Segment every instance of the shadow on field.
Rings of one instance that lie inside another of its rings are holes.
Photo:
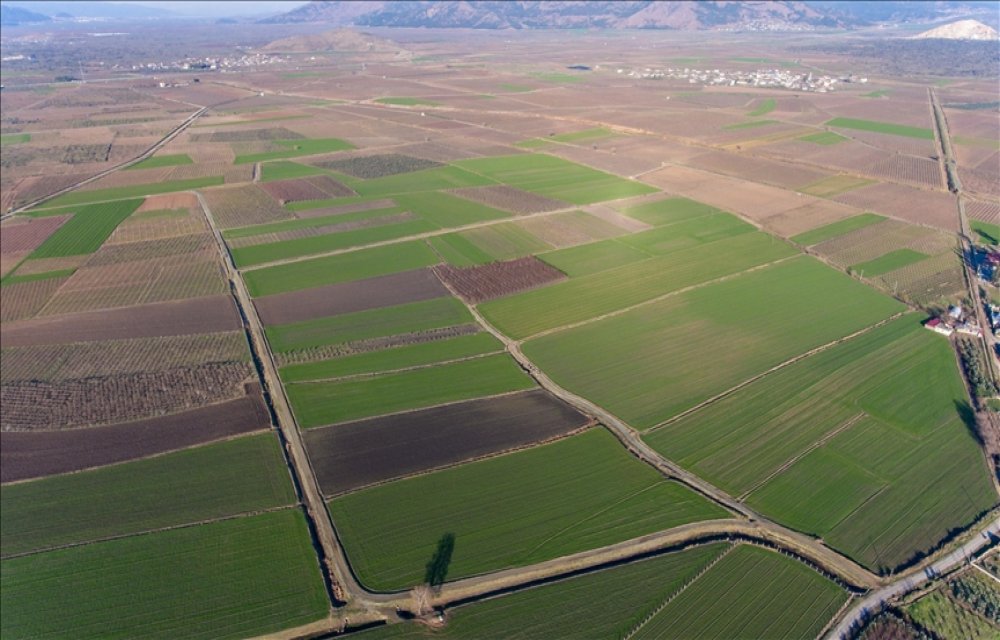
[[[981,447],[984,443],[979,427],[975,411],[969,403],[963,400],[954,400],[956,410],[969,432]]]
[[[438,541],[437,548],[433,556],[426,566],[425,579],[425,583],[434,588],[439,588],[445,581],[452,557],[455,544],[455,535],[449,532],[444,534]]]

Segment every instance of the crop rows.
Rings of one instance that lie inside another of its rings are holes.
[[[942,186],[942,177],[940,168],[937,162],[930,160],[900,155],[895,155],[877,162],[862,169],[861,171],[878,179],[899,182],[913,183],[922,186],[927,186],[939,188]]]
[[[354,340],[338,344],[324,345],[290,350],[274,354],[278,364],[283,367],[365,354],[384,350],[417,345],[475,334],[481,329],[475,324],[461,324],[457,325],[372,338]]]
[[[439,162],[397,154],[381,154],[377,155],[358,157],[340,160],[328,160],[311,163],[317,166],[332,170],[362,179],[370,179],[444,166]]]
[[[476,267],[458,268],[447,265],[437,265],[434,272],[468,302],[477,303],[498,298],[560,280],[566,277],[560,271],[533,257],[527,257],[504,262],[496,262]]]
[[[352,196],[356,194],[352,190],[328,176],[316,176],[314,177],[276,181],[263,183],[261,187],[282,205],[292,202],[327,199]]]
[[[0,320],[7,322],[30,318],[39,312],[47,303],[61,286],[67,281],[69,277],[58,277],[39,280],[5,284],[2,289],[3,303],[0,307]]]
[[[524,191],[505,185],[488,186],[456,190],[452,192],[466,199],[520,215],[536,213],[555,210],[567,207],[567,203]]]
[[[277,203],[265,192],[255,185],[247,185],[238,187],[207,190],[203,193],[213,216],[221,228],[228,228],[268,223],[291,218],[291,214]]]

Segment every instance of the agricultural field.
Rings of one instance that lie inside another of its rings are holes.
[[[885,218],[876,214],[865,213],[819,227],[790,238],[796,243],[808,246],[817,244],[884,220]]]
[[[826,126],[838,128],[873,132],[906,137],[930,140],[934,140],[934,132],[930,129],[884,122],[840,117],[826,122]]]
[[[565,277],[560,271],[533,257],[528,257],[504,262],[493,262],[485,265],[463,268],[441,265],[435,267],[435,273],[460,296],[471,303],[477,303],[501,297],[561,280]]]
[[[443,165],[434,161],[397,154],[381,154],[379,155],[354,157],[348,159],[313,161],[313,165],[362,179],[370,179],[433,168]]]
[[[60,225],[54,233],[50,235],[30,254],[29,258],[36,259],[71,256],[92,253],[101,247],[117,226],[127,218],[142,204],[142,200],[125,200],[112,203],[92,205],[79,208],[72,218]]]
[[[582,434],[539,447],[414,478],[401,480],[351,493],[330,501],[330,511],[338,525],[348,554],[363,583],[374,590],[405,589],[421,581],[425,567],[443,535],[453,534],[455,550],[447,574],[448,579],[531,563],[627,539],[693,521],[723,517],[727,513],[681,485],[662,478],[657,472],[631,458],[604,429],[593,429]],[[504,513],[502,521],[494,515]]]
[[[269,143],[276,149],[259,153],[236,154],[235,164],[245,164],[264,161],[315,155],[332,152],[349,150],[356,147],[343,140],[331,138],[332,139],[309,139],[273,140]]]

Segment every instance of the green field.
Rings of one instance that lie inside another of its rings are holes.
[[[537,333],[594,317],[640,303],[682,288],[741,271],[751,267],[794,255],[794,249],[761,232],[750,232],[708,244],[690,246],[661,256],[561,282],[538,289],[481,304],[479,308],[488,320],[505,333],[516,338],[524,338]]]
[[[972,231],[976,233],[984,243],[994,246],[1000,245],[1000,225],[985,222],[977,220],[970,220],[970,224]]]
[[[849,118],[838,117],[828,121],[823,125],[827,126],[859,130],[921,139],[934,140],[934,134],[931,129],[884,122]]]
[[[150,157],[130,166],[125,170],[168,167],[194,164],[193,158],[186,154],[170,154]]]
[[[798,188],[800,192],[819,197],[829,198],[875,183],[875,180],[848,175],[843,175],[839,174],[826,177]]]
[[[559,72],[535,72],[530,74],[532,77],[545,82],[556,83],[565,83],[572,84],[582,82],[586,79],[584,76],[570,74]]]
[[[277,440],[272,434],[262,434],[143,460],[72,474],[5,486],[0,491],[0,500],[4,516],[0,522],[3,555],[7,555],[212,519],[295,503],[295,496]]]
[[[484,264],[491,262],[495,259],[459,233],[450,233],[427,238],[427,243],[446,263],[460,267],[465,267]]]
[[[0,634],[5,638],[209,638],[216,639],[255,636],[310,622],[326,616],[329,605],[306,523],[300,511],[288,510],[3,560],[0,564]]]
[[[4,146],[27,143],[31,140],[31,135],[27,133],[12,133],[8,134],[0,134],[0,146]]]
[[[826,131],[819,133],[806,135],[797,139],[821,145],[832,145],[847,141],[849,139],[834,132]]]
[[[928,255],[911,249],[904,248],[889,252],[877,258],[850,266],[850,271],[869,277],[879,276],[889,272],[921,261],[929,257]]]
[[[792,528],[821,536],[826,543],[873,568],[895,568],[917,552],[933,546],[953,527],[964,526],[996,501],[982,456],[961,415],[969,403],[948,341],[923,329],[915,315],[906,316],[780,370],[643,438],[659,452],[735,496],[749,493],[748,504]]]
[[[647,253],[658,256],[699,245],[707,244],[754,231],[754,226],[728,213],[717,212],[699,218],[676,223],[621,237],[621,242]]]
[[[448,339],[410,345],[316,362],[290,365],[281,368],[280,375],[285,383],[325,379],[398,369],[469,357],[481,354],[502,351],[504,346],[489,333],[482,332]]]
[[[408,97],[385,97],[374,100],[376,103],[392,105],[413,106],[417,106],[421,105],[428,106],[439,106],[440,103],[433,101],[420,98]]]
[[[432,191],[491,185],[495,183],[493,179],[450,165],[365,180],[338,174],[338,179],[346,184],[362,196],[383,197],[407,193]]]
[[[444,534],[454,534],[454,550],[446,578],[450,580],[478,573],[526,565],[628,539],[694,521],[725,517],[727,513],[683,486],[667,480],[650,467],[632,458],[610,433],[599,428],[543,446],[355,492],[331,501],[330,508],[346,549],[361,581],[372,590],[401,589],[423,582],[426,566]]]
[[[603,127],[598,127],[551,136],[547,140],[566,143],[587,142],[612,136],[613,132]]]
[[[323,169],[290,161],[279,161],[264,162],[260,167],[261,171],[260,181],[265,182],[299,178],[317,175],[327,175],[330,173]]]
[[[751,117],[759,117],[768,114],[776,108],[776,100],[772,98],[768,98],[761,101],[754,110],[750,111],[747,115]]]
[[[503,91],[514,93],[520,93],[533,91],[534,87],[523,85],[508,83],[501,83],[498,88]]]
[[[297,218],[271,223],[236,228],[222,231],[224,238],[232,239],[318,227],[346,222],[351,222],[370,219],[402,212],[403,208],[396,206],[391,206],[386,208],[365,210],[356,212],[304,218]]]
[[[501,219],[511,217],[510,213],[489,207],[485,205],[442,192],[418,192],[397,196],[396,201],[400,207],[421,217],[443,228],[457,227],[475,223]]]
[[[961,638],[965,640],[995,640],[1000,632],[985,619],[961,606],[940,590],[936,590],[918,600],[906,608],[907,613],[919,624],[935,633],[939,638]]]
[[[91,205],[78,208],[75,214],[30,254],[31,259],[60,257],[89,254],[97,251],[118,225],[136,210],[143,203],[142,198],[115,202]]]
[[[256,297],[278,293],[367,278],[430,266],[438,262],[437,256],[422,242],[414,241],[379,247],[248,271],[243,274],[251,295]]]
[[[40,273],[21,275],[14,274],[3,277],[0,281],[3,285],[44,280],[55,278],[68,277],[77,271],[74,267],[69,269],[57,270]]]
[[[727,547],[721,542],[662,555],[623,566],[607,569],[488,600],[449,609],[448,623],[444,628],[432,630],[418,624],[385,626],[361,635],[362,640],[438,638],[449,640],[549,640],[562,637],[572,628],[575,640],[604,640],[621,637],[664,600],[681,588]],[[511,628],[511,620],[517,620],[516,629]]]
[[[878,321],[903,308],[901,304],[811,258],[801,257],[721,282],[710,284],[634,309],[620,315],[532,340],[523,345],[525,354],[561,385],[598,403],[636,428],[646,429],[789,358]]]
[[[739,545],[689,586],[639,629],[633,637],[639,640],[673,638],[756,638],[795,639],[816,637],[848,598],[848,594],[837,585],[801,562],[755,546]]]
[[[585,204],[651,193],[658,190],[641,183],[622,178],[552,156],[541,154],[526,154],[520,155],[480,158],[458,161],[454,165],[517,188],[574,204]]]
[[[275,151],[240,155],[236,156],[234,163],[240,164],[320,154],[353,149],[355,146],[341,139],[330,138],[326,139],[308,139],[274,140],[269,142],[283,148]]]
[[[609,239],[601,241],[549,252],[538,255],[540,259],[555,267],[570,277],[578,277],[612,269],[643,260],[651,256],[647,253],[624,243],[617,239]]]
[[[214,176],[149,184],[84,191],[74,191],[58,197],[45,203],[45,207],[57,207],[126,199],[172,192],[183,191],[224,184],[223,176]]]
[[[778,121],[765,119],[766,120],[758,120],[726,125],[721,128],[725,130],[739,130],[755,128],[774,124],[778,124]]]
[[[531,388],[534,383],[508,354],[495,354],[473,359],[369,377],[330,382],[308,382],[285,385],[287,395],[300,425],[307,428],[350,420]]]
[[[271,348],[280,352],[303,350],[325,345],[340,344],[356,340],[407,333],[457,325],[472,322],[472,316],[461,302],[452,297],[443,297],[424,301],[316,319],[298,323],[268,327],[266,331]]]
[[[624,212],[629,216],[653,226],[660,226],[682,222],[722,211],[715,207],[682,197],[672,197],[627,208]]]
[[[805,246],[811,246],[830,239],[847,233],[883,221],[885,217],[872,213],[864,213],[815,228],[795,236],[790,240]]]
[[[402,238],[437,230],[440,227],[429,221],[420,218],[346,231],[335,232],[295,239],[231,249],[232,258],[237,268],[264,264],[286,259],[363,246],[377,242]]]
[[[526,229],[514,223],[502,223],[459,232],[456,238],[451,235],[443,236],[441,242],[458,252],[467,259],[477,264],[487,262],[517,258],[552,249],[551,245],[533,235]],[[475,249],[471,253],[463,250],[466,241]],[[480,261],[479,255],[486,256],[486,260]]]

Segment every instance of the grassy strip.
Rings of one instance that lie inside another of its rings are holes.
[[[9,134],[0,134],[0,146],[4,146],[27,143],[31,140],[31,135],[26,133],[13,133]]]
[[[528,450],[359,491],[334,500],[329,505],[348,554],[362,582],[372,589],[405,588],[425,581],[427,568],[440,544],[452,535],[453,548],[449,566],[444,567],[448,580],[510,567],[522,566],[621,541],[693,521],[724,517],[726,512],[681,485],[663,479],[656,471],[632,458],[606,430],[596,428],[582,434]]]
[[[476,223],[512,217],[510,213],[442,192],[420,192],[401,195],[395,199],[399,206],[443,228],[456,227]]]
[[[0,601],[4,614],[0,619],[0,635],[6,638],[53,637],[88,639],[143,637],[224,639],[256,636],[311,622],[326,615],[329,606],[305,519],[297,509],[249,517],[4,560],[0,566]]]
[[[578,131],[550,136],[547,140],[566,143],[570,143],[600,139],[612,136],[613,132],[603,127],[597,127]]]
[[[427,238],[427,244],[449,264],[461,267],[466,267],[484,264],[494,261],[494,257],[472,242],[466,237],[458,233],[451,233]]]
[[[280,374],[284,382],[288,383],[331,378],[384,371],[439,362],[482,354],[503,351],[503,345],[489,333],[482,332],[449,339],[410,345],[379,351],[348,356],[317,362],[291,365],[281,368]]]
[[[810,142],[821,145],[832,145],[847,141],[849,139],[834,132],[826,131],[818,133],[811,134],[800,137],[799,140]]]
[[[350,213],[335,214],[324,216],[305,218],[299,218],[226,230],[222,232],[225,239],[234,239],[310,228],[368,219],[403,212],[402,207],[388,207],[381,209],[371,209]]]
[[[889,252],[875,259],[853,265],[849,268],[852,272],[871,277],[878,276],[909,265],[914,264],[929,257],[928,255],[911,249],[905,248]]]
[[[831,175],[797,189],[800,192],[819,197],[828,198],[872,184],[876,182],[875,180],[847,175]]]
[[[721,210],[706,204],[682,197],[672,197],[626,208],[625,213],[629,216],[653,226],[661,226],[681,222],[715,213],[721,212]]]
[[[727,130],[740,130],[760,127],[773,124],[777,124],[777,121],[773,120],[758,120],[756,121],[750,121],[741,123],[737,123],[723,126],[722,129]]]
[[[422,242],[414,241],[331,256],[249,271],[243,274],[251,295],[256,297],[373,277],[430,266],[438,262],[437,256]]]
[[[499,354],[491,356],[369,378],[333,382],[302,383],[285,385],[289,400],[301,426],[306,428],[372,416],[531,388],[535,384],[508,354]]]
[[[324,345],[339,344],[358,340],[395,335],[463,324],[472,320],[472,316],[461,302],[454,298],[445,297],[401,305],[323,318],[297,323],[268,327],[266,331],[272,348],[280,352],[296,351]]]
[[[838,117],[826,122],[825,126],[853,129],[920,139],[933,140],[935,135],[930,128],[923,128],[869,120]]]
[[[69,269],[57,270],[40,273],[25,275],[18,275],[14,274],[3,278],[1,282],[5,285],[51,279],[71,276],[76,270],[74,267]]]
[[[329,138],[325,139],[308,139],[278,140],[270,141],[285,149],[251,154],[237,155],[233,164],[243,164],[255,162],[288,158],[326,153],[354,149],[354,145],[340,139]]]
[[[186,154],[169,154],[171,155],[154,156],[141,161],[127,168],[126,170],[155,168],[194,164],[193,158]]]
[[[189,523],[291,504],[295,497],[278,443],[273,434],[261,434],[139,461],[3,487],[0,492],[4,515],[0,523],[4,555]]]
[[[792,241],[805,246],[811,246],[819,243],[871,225],[883,221],[885,217],[872,213],[864,213],[815,228],[792,237]]]
[[[85,191],[74,191],[58,197],[45,203],[46,208],[60,206],[74,205],[125,199],[195,189],[224,184],[224,176],[207,177],[163,182],[159,183]]]
[[[772,98],[767,98],[769,99],[762,100],[756,108],[746,114],[751,117],[759,117],[768,114],[776,108],[776,100]]]
[[[61,257],[88,254],[98,250],[115,228],[137,209],[142,203],[143,199],[134,199],[91,205],[78,208],[76,214],[40,245],[29,257],[33,259]]]
[[[261,164],[261,182],[268,182],[280,180],[292,179],[318,175],[328,175],[329,172],[320,168],[289,161],[274,161]]]
[[[1000,225],[985,222],[977,220],[970,220],[971,229],[979,236],[982,241],[989,245],[996,246],[1000,243]]]
[[[623,243],[617,239],[608,239],[601,241],[540,254],[538,258],[553,266],[572,278],[598,273],[648,259],[650,255],[641,250]]]

